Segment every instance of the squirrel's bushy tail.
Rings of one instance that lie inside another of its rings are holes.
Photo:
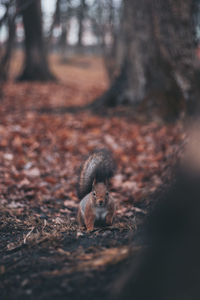
[[[81,199],[86,195],[91,192],[94,179],[98,182],[105,182],[113,176],[115,169],[115,164],[111,154],[107,149],[100,149],[102,150],[97,150],[92,153],[86,160],[82,166],[80,172],[77,189],[77,191],[79,199]]]

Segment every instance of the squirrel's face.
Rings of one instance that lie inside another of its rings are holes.
[[[95,205],[95,206],[100,207],[105,207],[108,201],[109,195],[108,189],[104,183],[96,183],[93,187],[92,193],[93,201]]]

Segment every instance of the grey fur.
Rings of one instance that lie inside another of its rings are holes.
[[[78,182],[78,186],[77,190],[79,199],[81,199],[89,193],[91,192],[94,179],[98,182],[103,182],[105,183],[113,176],[115,168],[115,164],[111,154],[107,149],[102,149],[94,152],[90,155],[81,168],[80,174]]]

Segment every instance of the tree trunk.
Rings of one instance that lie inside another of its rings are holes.
[[[5,51],[1,58],[0,63],[0,81],[6,81],[8,78],[10,63],[11,58],[12,54],[13,46],[15,38],[15,33],[16,27],[15,22],[15,18],[9,17],[8,15],[7,27],[8,25],[8,38],[6,44]]]
[[[70,23],[69,20],[65,20],[65,23],[63,20],[63,23],[61,25],[61,34],[59,42],[60,51],[61,57],[61,61],[62,63],[66,63],[68,60],[68,54],[69,56],[68,49],[68,35],[70,27]]]
[[[80,5],[78,11],[78,38],[77,45],[78,47],[82,47],[83,43],[83,33],[84,31],[83,24],[85,16],[85,12],[86,6],[85,0],[80,0]]]
[[[108,13],[108,17],[107,26],[102,30],[103,35],[102,40],[103,40],[102,47],[102,51],[104,62],[108,77],[111,83],[119,72],[120,62],[119,48],[120,38],[121,32],[119,26],[116,25],[117,11],[116,13],[117,8],[116,8],[113,0],[109,0],[108,2],[107,0],[108,9],[107,7]],[[110,34],[110,39],[109,43],[106,43],[106,34]],[[119,20],[121,17],[119,14],[118,16]]]
[[[42,22],[41,5],[40,0],[33,0],[27,8],[22,11],[22,13],[25,35],[25,58],[23,70],[21,74],[18,78],[18,80],[35,80],[44,81],[51,80],[55,79],[54,75],[50,72],[48,64],[46,52],[43,37],[42,26]],[[24,2],[24,0],[21,0],[20,4],[22,5]]]
[[[67,23],[66,25],[67,21],[66,23],[62,23],[61,28],[61,33],[59,43],[60,49],[61,47],[61,52],[64,53],[66,49],[67,43],[67,33],[68,35],[67,27]]]
[[[60,24],[60,0],[57,0],[56,3],[55,11],[53,17],[52,23],[50,27],[48,39],[48,46],[52,45],[51,44],[52,37],[53,33],[53,31],[56,25]]]
[[[185,106],[185,101],[191,104],[187,107],[193,107],[197,96],[200,95],[200,88],[198,87],[199,71],[195,66],[195,35],[193,19],[194,7],[192,0],[181,1],[165,0],[124,0],[124,7],[123,29],[124,47],[124,58],[119,76],[114,80],[109,89],[102,97],[94,102],[93,107],[98,107],[103,105],[112,106],[128,103],[132,105],[139,104],[143,104],[145,108],[151,111],[153,106],[163,111],[164,115],[171,117],[177,117],[181,111]]]

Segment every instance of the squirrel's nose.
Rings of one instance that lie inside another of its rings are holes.
[[[103,201],[101,201],[103,200],[99,201],[99,205],[102,206],[103,205]]]

